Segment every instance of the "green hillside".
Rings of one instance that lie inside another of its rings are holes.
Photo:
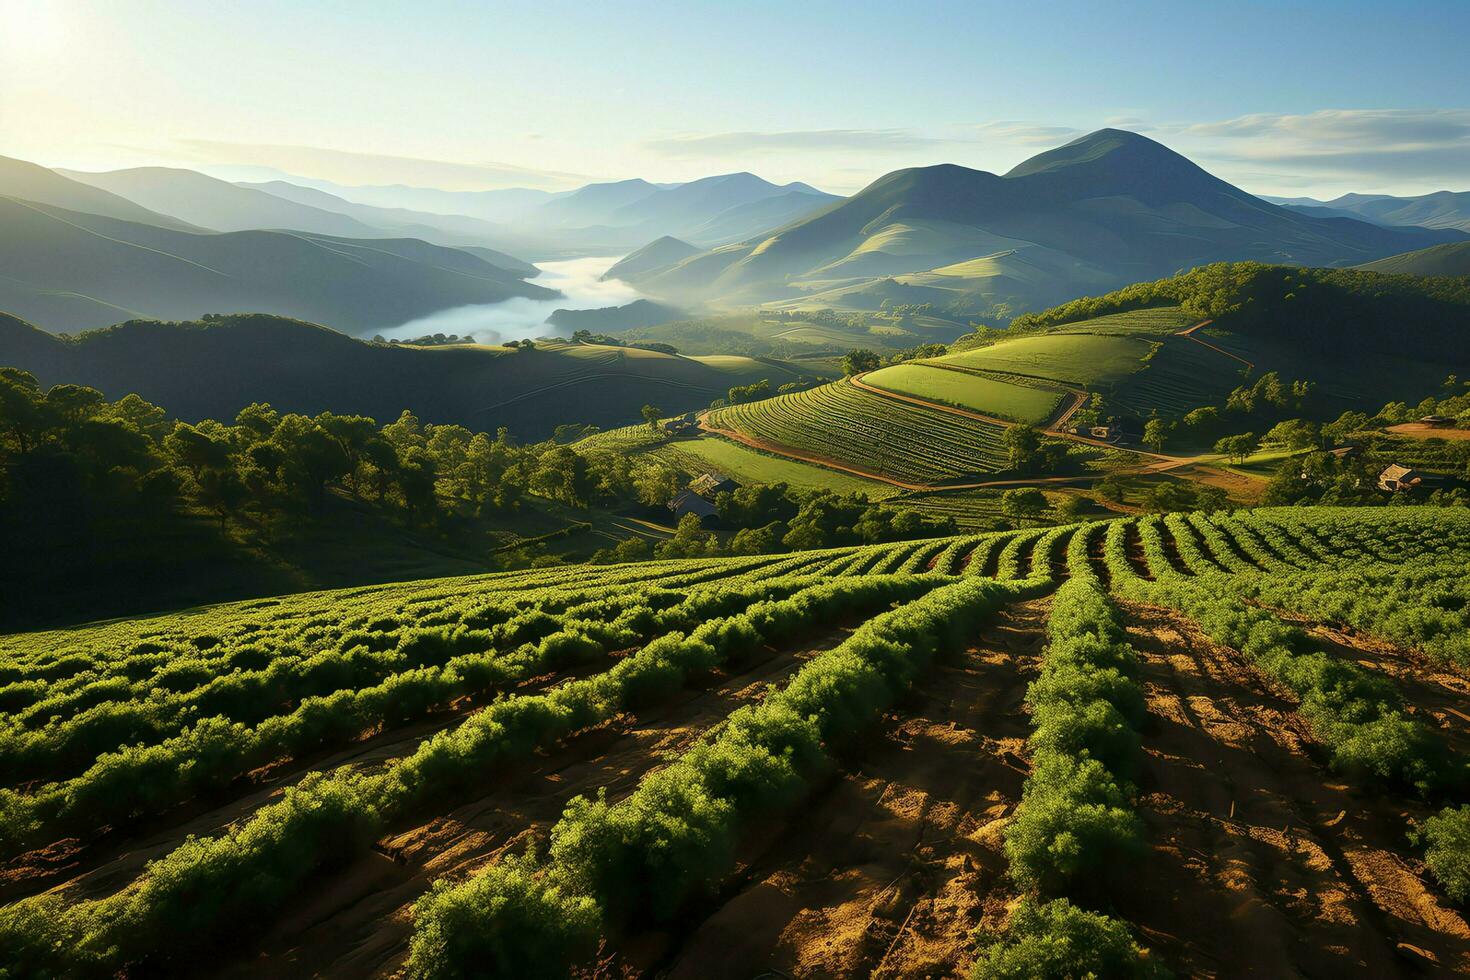
[[[664,236],[630,253],[609,268],[601,278],[605,280],[630,279],[650,274],[669,267],[699,252],[697,247],[670,236]]]
[[[0,318],[0,364],[28,369],[45,384],[74,383],[93,386],[112,398],[135,393],[184,419],[229,418],[254,401],[268,402],[282,411],[356,413],[387,421],[406,409],[431,422],[459,423],[479,432],[506,426],[519,438],[544,438],[559,424],[580,423],[614,426],[638,420],[642,406],[653,402],[670,414],[706,406],[733,386],[769,379],[774,387],[812,371],[779,362],[735,356],[685,357],[632,348],[547,344],[528,351],[470,345],[426,348],[365,343],[313,324],[268,315],[239,315],[189,322],[132,321],[62,340],[14,318]]]
[[[0,197],[0,307],[59,331],[84,330],[117,322],[119,315],[188,320],[206,313],[244,310],[281,314],[328,324],[345,331],[371,333],[448,307],[497,302],[514,297],[549,298],[556,295],[474,255],[412,239],[355,239],[276,231],[246,231],[221,234],[185,232]]]
[[[858,194],[765,235],[698,255],[631,280],[648,294],[686,301],[707,300],[730,304],[802,300],[804,294],[843,290],[830,298],[864,302],[862,280],[923,274],[922,281],[896,284],[912,290],[944,289],[942,279],[959,280],[958,298],[978,313],[1003,303],[1034,310],[1058,299],[1210,262],[1247,259],[1310,265],[1347,265],[1460,237],[1457,231],[1384,227],[1354,220],[1321,220],[1267,203],[1212,176],[1183,157],[1140,135],[1116,130],[1102,130],[1025,162],[1003,176],[947,165],[897,171],[874,182]],[[954,265],[989,256],[993,266],[954,274]]]
[[[1423,276],[1470,276],[1470,241],[1465,242],[1447,243],[1370,262],[1358,267],[1368,271],[1392,274],[1407,274]]]

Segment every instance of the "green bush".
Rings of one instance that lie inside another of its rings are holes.
[[[572,963],[596,948],[599,919],[597,907],[591,899],[574,895],[536,875],[533,861],[509,856],[459,887],[441,880],[414,907],[415,928],[410,947],[408,975],[415,980],[457,980],[469,977],[537,977],[565,975]]]
[[[1168,973],[1148,958],[1147,952],[1136,944],[1127,925],[1101,914],[1077,908],[1063,898],[1043,904],[1032,898],[1024,898],[1012,913],[1006,929],[998,934],[979,934],[978,958],[971,971],[971,980],[1082,980],[1162,977]]]
[[[1447,808],[1439,814],[1428,819],[1410,834],[1411,841],[1425,848],[1425,860],[1431,872],[1453,902],[1464,903],[1470,899],[1470,805],[1463,805],[1457,809]]]

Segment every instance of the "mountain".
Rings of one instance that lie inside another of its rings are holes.
[[[587,227],[618,223],[627,224],[631,221],[615,222],[614,217],[619,211],[640,200],[663,193],[657,186],[641,179],[630,179],[616,182],[590,184],[538,207],[529,219],[533,223],[551,227]]]
[[[344,215],[369,228],[365,237],[381,234],[416,237],[437,244],[453,247],[472,247],[487,261],[524,276],[534,276],[539,272],[533,265],[506,253],[488,247],[483,243],[500,243],[512,237],[502,225],[463,215],[444,215],[399,208],[384,208],[354,203],[324,191],[283,181],[237,185],[317,209]]]
[[[200,230],[174,216],[158,213],[116,194],[68,178],[57,172],[35,164],[11,158],[0,157],[0,197],[8,197],[66,209],[181,230]]]
[[[1063,269],[1070,263],[1087,274],[1072,282],[1048,281],[1049,296],[1018,297],[1031,307],[1055,300],[1057,287],[1077,293],[1167,275],[1179,269],[1226,259],[1248,259],[1291,264],[1348,265],[1461,237],[1451,230],[1390,229],[1352,219],[1314,219],[1263,201],[1209,174],[1184,157],[1145,137],[1118,130],[1103,130],[1027,160],[1003,176],[952,165],[905,169],[882,177],[858,194],[768,233],[687,258],[671,268],[633,277],[643,292],[675,302],[753,303],[785,301],[882,277],[928,272],[1005,252],[1033,267]]]
[[[1470,242],[1454,242],[1393,256],[1364,264],[1358,267],[1369,271],[1427,276],[1470,276]]]
[[[521,216],[515,228],[524,235],[549,235],[562,242],[625,248],[663,236],[681,237],[706,247],[744,238],[797,219],[841,199],[802,184],[776,185],[747,172],[703,178],[682,184],[658,185],[639,179],[590,185],[555,199]]]
[[[277,316],[250,314],[218,317],[205,322],[131,321],[64,340],[13,317],[0,316],[0,364],[31,370],[44,385],[66,382],[94,386],[113,399],[134,392],[185,420],[230,419],[251,402],[268,402],[283,412],[365,414],[384,423],[408,408],[426,422],[461,424],[482,432],[505,425],[522,438],[542,438],[562,423],[625,424],[638,421],[642,405],[656,403],[672,414],[703,407],[730,387],[767,378],[775,385],[796,379],[800,372],[781,363],[728,356],[702,360],[647,350],[575,344],[539,346],[532,350],[471,346],[424,348],[366,343],[317,325]]]
[[[663,236],[629,254],[609,268],[601,280],[627,279],[658,272],[700,252],[700,248],[671,236]]]
[[[751,201],[728,208],[686,231],[686,235],[692,240],[713,245],[742,241],[755,235],[781,227],[842,199],[834,196],[811,191],[793,190],[788,192]]]
[[[566,193],[527,188],[513,188],[479,191],[457,191],[401,185],[345,185],[323,180],[286,175],[289,179],[269,183],[289,183],[294,186],[318,190],[350,203],[360,204],[390,210],[406,210],[446,216],[465,216],[498,224],[510,222],[541,205]]]
[[[1441,191],[1414,197],[1398,197],[1387,195],[1347,194],[1333,200],[1324,202],[1308,198],[1272,199],[1286,206],[1308,213],[1326,212],[1341,215],[1349,215],[1386,226],[1417,226],[1429,228],[1452,229],[1470,232],[1470,192]]]
[[[286,229],[352,237],[373,237],[379,230],[345,215],[285,199],[253,188],[243,187],[190,170],[159,167],[146,167],[98,173],[59,171],[66,177],[106,191],[150,209],[177,217],[199,227],[225,232],[261,229]]]
[[[553,298],[557,293],[528,283],[470,253],[411,239],[359,239],[294,232],[254,231],[223,233],[185,232],[0,197],[0,307],[66,332],[85,329],[139,316],[184,320],[206,314],[244,310],[278,313],[324,323],[351,333],[382,329],[449,307],[497,302],[514,297]]]

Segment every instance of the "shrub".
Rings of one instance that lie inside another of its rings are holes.
[[[441,880],[414,907],[415,928],[410,948],[408,975],[416,980],[446,980],[474,976],[531,977],[565,975],[571,963],[595,949],[599,916],[593,900],[572,894],[536,874],[533,859],[517,859],[511,855],[459,887]]]
[[[1027,897],[1013,911],[1007,927],[1001,934],[979,934],[979,957],[971,971],[971,980],[1081,980],[1085,978],[1153,978],[1167,974],[1134,941],[1126,924],[1101,914],[1079,909],[1063,898],[1043,904]]]
[[[1439,814],[1428,819],[1409,835],[1414,843],[1425,847],[1425,860],[1431,872],[1453,901],[1464,904],[1470,897],[1470,805],[1463,805],[1457,809],[1447,808]]]

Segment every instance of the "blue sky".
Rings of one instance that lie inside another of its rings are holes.
[[[401,182],[460,187],[569,186],[590,178],[684,179],[737,169],[847,192],[896,167],[945,161],[1003,171],[1033,153],[1106,124],[1145,132],[1255,192],[1328,195],[1348,190],[1403,192],[1470,188],[1470,70],[1466,66],[1470,2],[1083,3],[557,2],[270,0],[0,0],[0,153],[57,165],[96,169],[156,163],[228,172],[239,166],[273,168],[351,183]]]

